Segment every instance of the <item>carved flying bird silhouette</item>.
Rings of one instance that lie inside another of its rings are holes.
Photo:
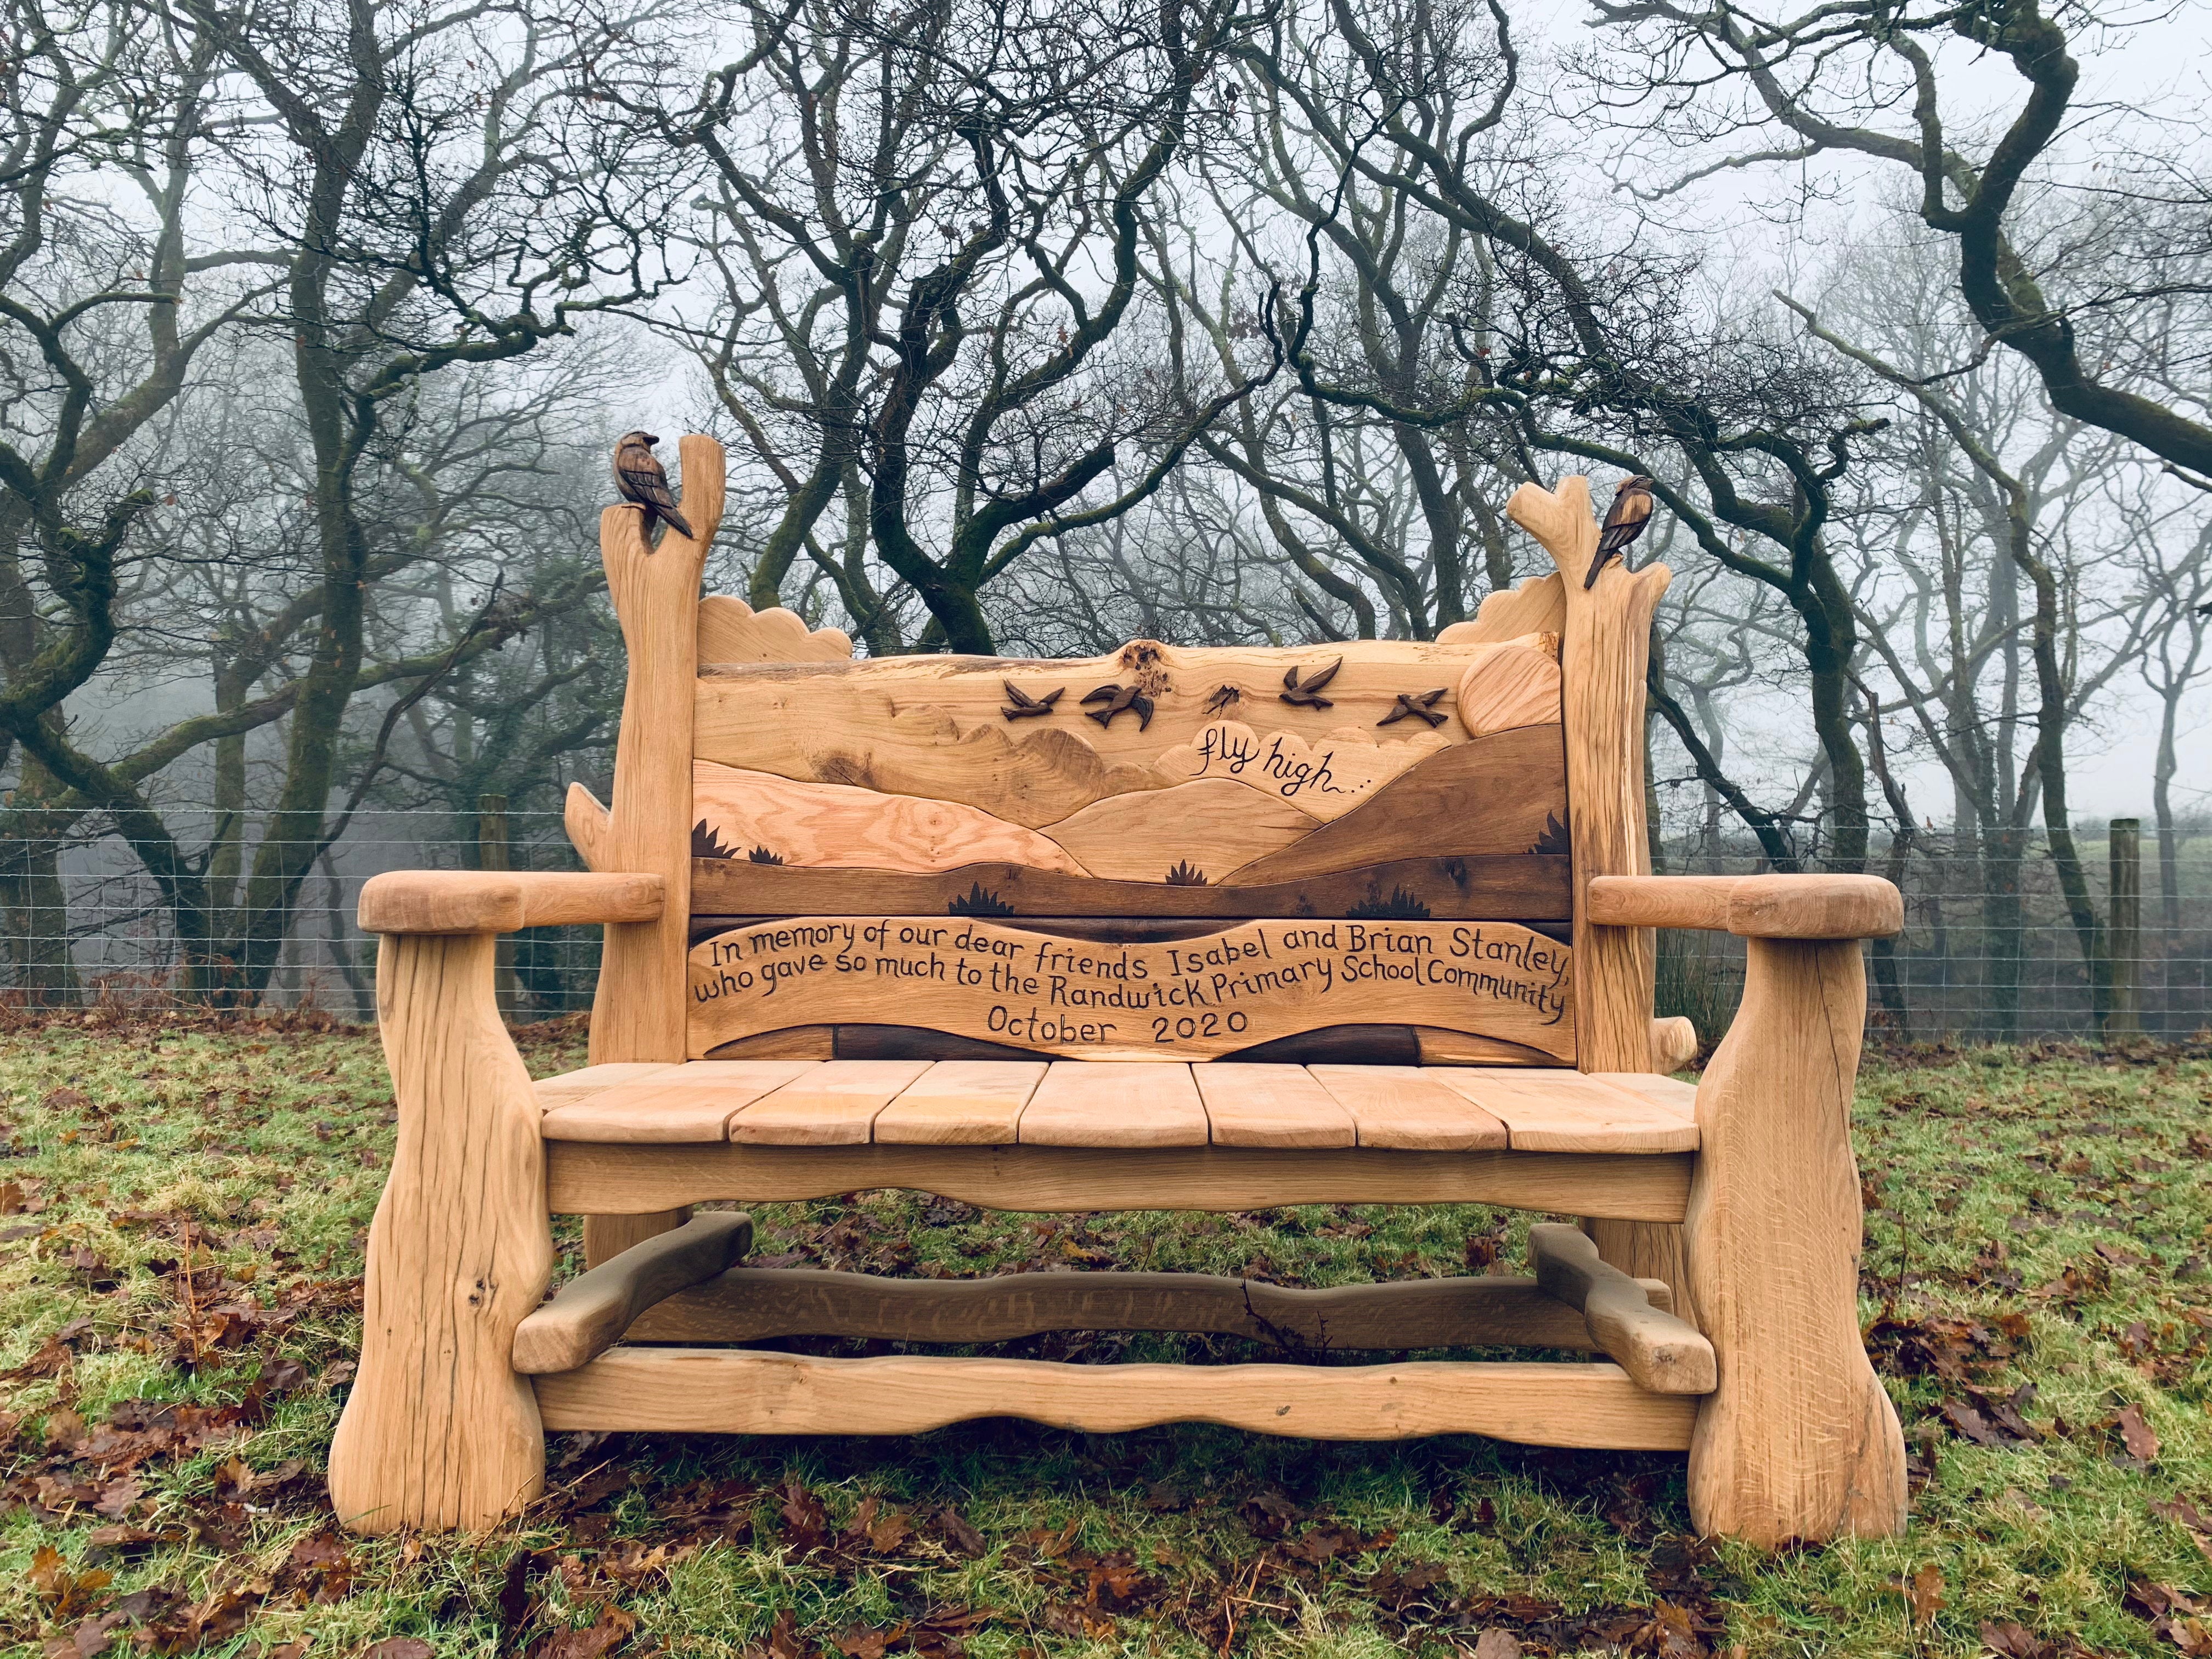
[[[1287,671],[1284,678],[1285,690],[1279,694],[1279,700],[1293,706],[1325,709],[1334,706],[1330,701],[1316,694],[1329,684],[1341,668],[1343,659],[1340,657],[1329,665],[1301,683],[1299,671],[1295,665]]]
[[[678,509],[661,462],[653,454],[652,447],[659,441],[658,436],[639,429],[624,434],[617,442],[613,462],[613,476],[618,493],[623,499],[642,508],[641,532],[650,547],[655,518],[662,520],[688,539],[693,532]]]
[[[1064,692],[1065,687],[1056,689],[1039,699],[1033,698],[1020,690],[1010,680],[1001,682],[1012,705],[1002,708],[1002,716],[1009,720],[1050,714],[1055,703]]]
[[[1434,706],[1446,693],[1449,688],[1440,688],[1425,693],[1414,694],[1402,692],[1395,694],[1395,705],[1393,711],[1376,722],[1378,726],[1386,726],[1408,717],[1419,719],[1432,729],[1443,724],[1447,717],[1434,711]]]
[[[1114,683],[1096,689],[1080,700],[1085,706],[1097,702],[1104,706],[1089,712],[1088,717],[1107,728],[1115,717],[1124,711],[1134,711],[1139,715],[1139,731],[1147,728],[1156,706],[1139,685],[1133,684],[1126,687]]]
[[[1644,530],[1653,511],[1652,479],[1646,475],[1635,475],[1621,483],[1602,526],[1599,544],[1583,584],[1586,590],[1593,586],[1600,570],[1612,558],[1625,556],[1625,551]]]

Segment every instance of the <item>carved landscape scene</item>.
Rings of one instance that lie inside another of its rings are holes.
[[[1057,662],[941,658],[702,665],[694,776],[695,910],[721,915],[916,913],[1079,916],[1322,915],[1563,921],[1569,913],[1557,636],[1536,634],[1487,645],[1358,641],[1304,652],[1179,648],[1136,641],[1110,658]]]
[[[868,1056],[923,1042],[949,1056],[1048,1053],[1078,1058],[1379,1057],[1378,1040],[1404,1061],[1558,1064],[1575,1053],[1566,923],[1571,908],[1558,634],[1540,629],[1500,641],[1354,641],[1299,651],[1177,647],[1138,640],[1106,658],[1060,661],[925,657],[851,661],[842,637],[721,599],[702,614],[695,744],[690,1041],[693,1054]]]

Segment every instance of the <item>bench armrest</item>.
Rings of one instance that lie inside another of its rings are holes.
[[[452,934],[511,933],[526,927],[569,924],[652,921],[662,915],[665,883],[659,874],[579,872],[395,872],[377,875],[364,884],[358,906],[358,925],[364,933],[381,934]]]
[[[1587,920],[1600,925],[1726,931],[1742,937],[1791,939],[1849,939],[1891,936],[1901,931],[1904,920],[1901,896],[1892,883],[1871,875],[1768,875],[1741,877],[1595,876],[1588,883]]]

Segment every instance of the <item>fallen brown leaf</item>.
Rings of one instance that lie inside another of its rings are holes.
[[[1922,1565],[1909,1579],[1902,1581],[1903,1590],[1915,1625],[1926,1625],[1946,1603],[1944,1578],[1940,1568],[1932,1562]]]
[[[808,1490],[795,1473],[786,1480],[785,1500],[780,1509],[782,1541],[802,1556],[824,1548],[830,1537],[827,1511],[821,1500]]]
[[[636,1618],[628,1611],[610,1604],[601,1607],[592,1626],[554,1631],[541,1638],[529,1649],[529,1659],[598,1659],[627,1639],[635,1629]]]
[[[953,1510],[947,1508],[939,1511],[937,1519],[939,1528],[947,1545],[956,1553],[973,1559],[980,1558],[988,1552],[987,1541],[981,1532]]]
[[[2116,1421],[2129,1455],[2147,1462],[2154,1461],[2159,1456],[2160,1443],[2159,1437],[2144,1419],[2139,1406],[2130,1403],[2118,1412]]]

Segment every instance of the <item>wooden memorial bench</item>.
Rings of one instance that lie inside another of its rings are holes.
[[[380,935],[378,1009],[401,1115],[393,1166],[369,1237],[363,1352],[330,1460],[333,1501],[356,1529],[490,1525],[540,1492],[546,1429],[889,1435],[1001,1413],[1099,1432],[1188,1419],[1329,1440],[1474,1432],[1544,1445],[1686,1450],[1695,1524],[1765,1544],[1902,1527],[1905,1468],[1898,1419],[1863,1354],[1855,1310],[1862,1217],[1847,1122],[1865,1004],[1859,940],[1901,925],[1895,890],[1858,877],[1656,878],[1648,873],[1642,755],[1647,628],[1668,571],[1610,565],[1583,588],[1597,534],[1583,479],[1522,488],[1510,509],[1564,571],[1498,594],[1433,642],[1363,641],[1287,650],[1182,648],[1143,640],[1091,662],[919,657],[854,662],[843,635],[699,592],[705,540],[643,543],[635,508],[606,510],[602,548],[630,660],[611,808],[574,789],[568,827],[591,874],[386,874],[363,892],[361,926]],[[793,1200],[884,1187],[1023,1212],[1469,1200],[1586,1218],[1534,1231],[1530,1273],[1302,1291],[1206,1276],[1102,1272],[933,1282],[745,1266],[746,1218],[685,1208],[705,1200]],[[495,936],[530,925],[605,924],[587,1068],[532,1085],[495,1008]],[[793,1334],[971,1345],[1068,1328],[1229,1332],[1282,1342],[1303,1364],[1096,1366],[918,1354],[822,1359],[740,1345]],[[1695,1036],[1652,1017],[1654,927],[1724,929],[1746,939],[1747,985],[1734,1025],[1697,1088],[1670,1079]],[[1511,1345],[1589,1352],[1586,1362],[1311,1364],[1318,1352]],[[721,516],[721,452],[696,436],[683,443],[684,513],[708,541]],[[547,1303],[553,1213],[582,1213],[588,1270]]]

